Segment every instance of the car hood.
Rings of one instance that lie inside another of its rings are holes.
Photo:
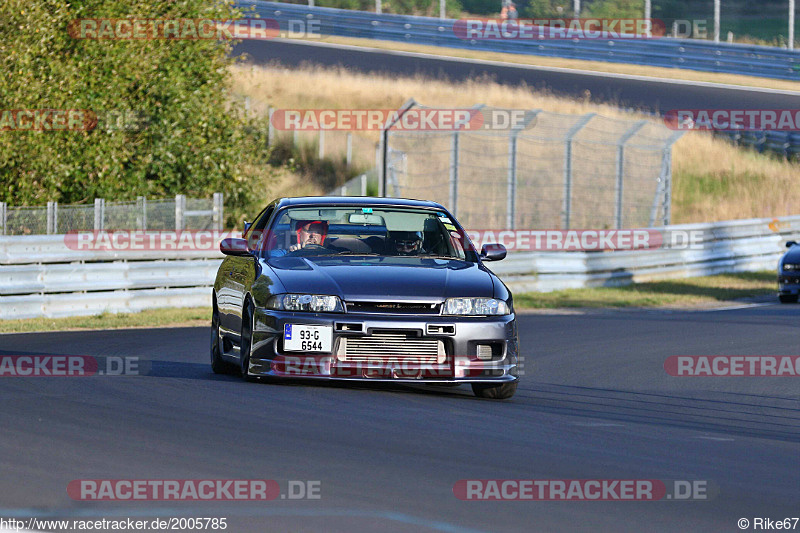
[[[781,264],[786,263],[800,263],[800,245],[795,245],[787,251],[784,255],[782,259]]]
[[[316,257],[312,258],[292,257],[269,258],[267,264],[276,275],[288,293],[311,293],[336,295],[348,301],[391,300],[404,301],[441,301],[448,297],[492,297],[494,290],[493,276],[479,264],[464,261],[409,257],[374,257],[362,258],[352,257],[336,258]]]

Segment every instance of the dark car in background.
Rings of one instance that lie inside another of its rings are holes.
[[[455,219],[440,203],[392,198],[307,197],[279,199],[268,205],[245,230],[244,239],[225,239],[219,247],[227,256],[219,269],[214,285],[211,342],[211,365],[216,373],[239,371],[245,379],[286,377],[425,384],[470,384],[476,396],[500,399],[510,398],[517,388],[519,345],[512,296],[505,284],[482,263],[505,258],[506,250],[500,245],[485,245],[479,254]]]
[[[779,298],[780,302],[785,303],[796,303],[800,294],[800,245],[795,241],[789,241],[785,244],[788,249],[781,258],[778,268]]]

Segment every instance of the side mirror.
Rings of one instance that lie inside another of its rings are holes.
[[[786,248],[790,248],[798,243],[795,241],[788,241],[786,244]]]
[[[242,235],[244,236],[252,225],[252,222],[247,222],[245,219],[243,227],[243,231]]]
[[[505,258],[507,254],[507,251],[504,245],[495,243],[493,244],[484,244],[481,249],[481,259],[488,261],[499,261]]]
[[[223,239],[220,243],[220,250],[223,254],[233,256],[245,256],[250,255],[246,239],[232,237]]]

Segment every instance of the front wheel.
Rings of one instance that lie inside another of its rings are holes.
[[[779,299],[781,303],[797,303],[798,301],[798,295],[796,294],[779,294]]]
[[[215,307],[212,313],[212,318],[210,340],[210,358],[212,371],[216,374],[230,374],[234,372],[236,367],[223,359],[221,355],[219,327],[219,315],[218,311]]]
[[[517,387],[517,380],[499,384],[473,383],[472,386],[472,390],[477,397],[489,399],[509,399],[515,394]]]
[[[248,300],[243,308],[242,317],[242,324],[240,342],[240,368],[241,374],[245,381],[256,381],[257,378],[249,373],[250,358],[252,347],[253,320],[254,314],[254,309],[252,303]]]

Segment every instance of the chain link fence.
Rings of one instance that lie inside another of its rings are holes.
[[[183,195],[178,195],[173,199],[149,200],[140,196],[134,201],[111,202],[98,198],[93,205],[60,205],[56,202],[48,202],[47,207],[16,207],[0,202],[0,235],[22,235],[65,234],[71,231],[90,230],[219,230],[223,230],[223,193],[215,193],[211,199],[187,198]]]
[[[382,190],[388,196],[434,200],[448,207],[467,228],[636,228],[670,224],[671,148],[682,134],[653,121],[609,118],[594,114],[580,115],[557,114],[538,110],[522,111],[524,119],[511,127],[453,131],[408,131],[389,126],[383,135],[384,151]],[[477,106],[485,125],[499,123],[496,117],[518,115],[520,111]],[[402,109],[424,108],[412,100]]]

